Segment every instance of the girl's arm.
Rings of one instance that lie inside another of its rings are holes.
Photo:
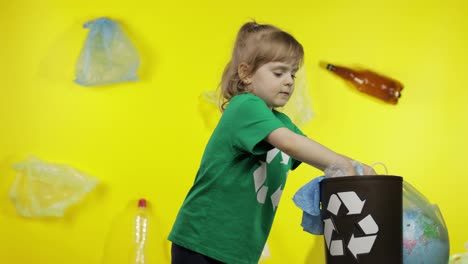
[[[268,143],[294,158],[317,168],[323,171],[333,163],[346,170],[347,175],[357,175],[352,165],[353,160],[345,156],[335,152],[315,141],[306,137],[293,132],[287,128],[283,127],[275,130],[268,135],[265,139]],[[376,174],[372,168],[364,164],[364,173],[368,175],[372,174]]]

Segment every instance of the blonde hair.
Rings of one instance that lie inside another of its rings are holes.
[[[220,97],[220,110],[223,111],[231,99],[235,95],[247,92],[246,87],[239,75],[238,68],[241,63],[246,63],[249,67],[249,74],[255,73],[258,68],[269,62],[281,62],[294,64],[299,68],[303,62],[304,53],[302,45],[290,34],[274,26],[266,24],[258,24],[254,21],[243,24],[237,35],[232,54],[232,58],[226,66],[224,70],[220,86],[221,90]]]

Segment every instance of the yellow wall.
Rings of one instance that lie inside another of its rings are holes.
[[[210,134],[198,109],[198,99],[201,91],[214,89],[218,83],[236,33],[241,24],[253,18],[262,23],[272,23],[292,33],[305,47],[305,64],[316,118],[302,129],[309,136],[337,151],[368,163],[385,162],[391,174],[403,176],[441,208],[450,232],[451,253],[463,252],[463,242],[468,241],[466,192],[467,186],[466,160],[468,127],[466,120],[468,92],[466,67],[468,40],[468,4],[465,0],[427,1],[388,0],[334,1],[263,1],[239,0],[230,2],[201,0],[182,3],[178,1],[22,0],[3,2],[0,14],[1,37],[0,48],[0,199],[0,263],[100,263],[110,223],[130,200],[143,196],[152,201],[158,220],[158,241],[165,238],[194,176],[205,144]],[[100,179],[101,185],[78,206],[73,207],[64,219],[53,220],[33,220],[20,218],[6,195],[16,174],[10,164],[23,160],[29,153],[47,161],[68,164]],[[73,83],[75,63],[87,33],[81,23],[104,15],[119,21],[137,46],[142,59],[139,82],[85,89]],[[309,235],[300,229],[301,212],[290,199],[299,187],[321,173],[316,169],[303,165],[290,176],[269,242],[272,256],[266,263],[319,263],[323,258],[322,238]],[[396,106],[385,104],[354,91],[340,80],[317,66],[323,60],[353,66],[363,66],[397,78],[405,84],[402,97]],[[162,245],[159,263],[167,262]]]

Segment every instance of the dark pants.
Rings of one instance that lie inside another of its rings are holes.
[[[171,253],[172,255],[172,264],[223,264],[223,262],[221,262],[201,254],[190,250],[188,249],[172,243]]]

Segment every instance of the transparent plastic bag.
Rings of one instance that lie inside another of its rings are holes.
[[[457,254],[452,255],[450,258],[449,264],[468,264],[468,252],[465,253]],[[468,251],[468,241],[465,245],[465,247]]]
[[[434,221],[434,222],[438,227],[438,231],[446,233],[442,235],[446,237],[448,236],[445,223],[442,215],[439,208],[436,204],[431,204],[426,197],[415,188],[409,183],[403,180],[403,210],[412,209],[416,209],[420,211],[424,215],[428,218]]]
[[[271,257],[270,249],[268,243],[269,242],[266,242],[263,250],[261,254],[260,261],[258,262],[262,262],[265,261]]]
[[[312,100],[309,91],[304,66],[296,74],[295,89],[287,104],[283,107],[278,109],[277,110],[285,113],[298,127],[302,127],[310,122],[314,116],[314,113],[312,109]],[[199,103],[198,108],[207,129],[214,129],[221,115],[220,110],[220,91],[219,89],[215,91],[203,91],[199,98]]]
[[[138,81],[137,72],[140,63],[140,59],[136,49],[130,40],[122,30],[118,23],[106,18],[101,18],[84,23],[84,28],[89,28],[89,32],[83,48],[77,62],[75,72],[76,76],[75,83],[86,86],[102,85],[128,81]]]
[[[309,91],[310,91],[307,80],[306,75],[306,71],[305,66],[302,66],[296,74],[295,89],[289,101],[282,109],[283,112],[288,115],[293,122],[299,127],[304,126],[312,120],[315,115],[313,111],[312,103],[312,99]]]
[[[449,260],[450,244],[448,235],[448,231],[441,212],[437,204],[433,204],[408,182],[404,181],[403,184],[403,263],[437,263],[447,263]]]
[[[18,213],[23,216],[32,218],[49,217],[60,217],[64,215],[66,209],[70,206],[76,204],[81,201],[84,196],[94,188],[98,180],[83,173],[67,165],[47,163],[34,157],[30,157],[24,161],[14,164],[13,168],[18,172],[9,193],[10,200],[15,204]]]
[[[219,96],[218,92],[214,91],[203,91],[199,98],[198,110],[202,117],[206,128],[212,130],[215,128],[218,121],[221,116],[219,105]]]
[[[335,163],[326,168],[324,172],[326,178],[343,177],[348,176],[345,168]],[[356,173],[356,176],[361,176],[365,174],[363,164],[357,161],[353,160],[351,163]],[[384,167],[385,171],[385,175],[387,175],[388,174],[386,166],[382,163],[381,162],[377,162],[371,165],[372,169],[373,168],[377,165],[381,165]]]

